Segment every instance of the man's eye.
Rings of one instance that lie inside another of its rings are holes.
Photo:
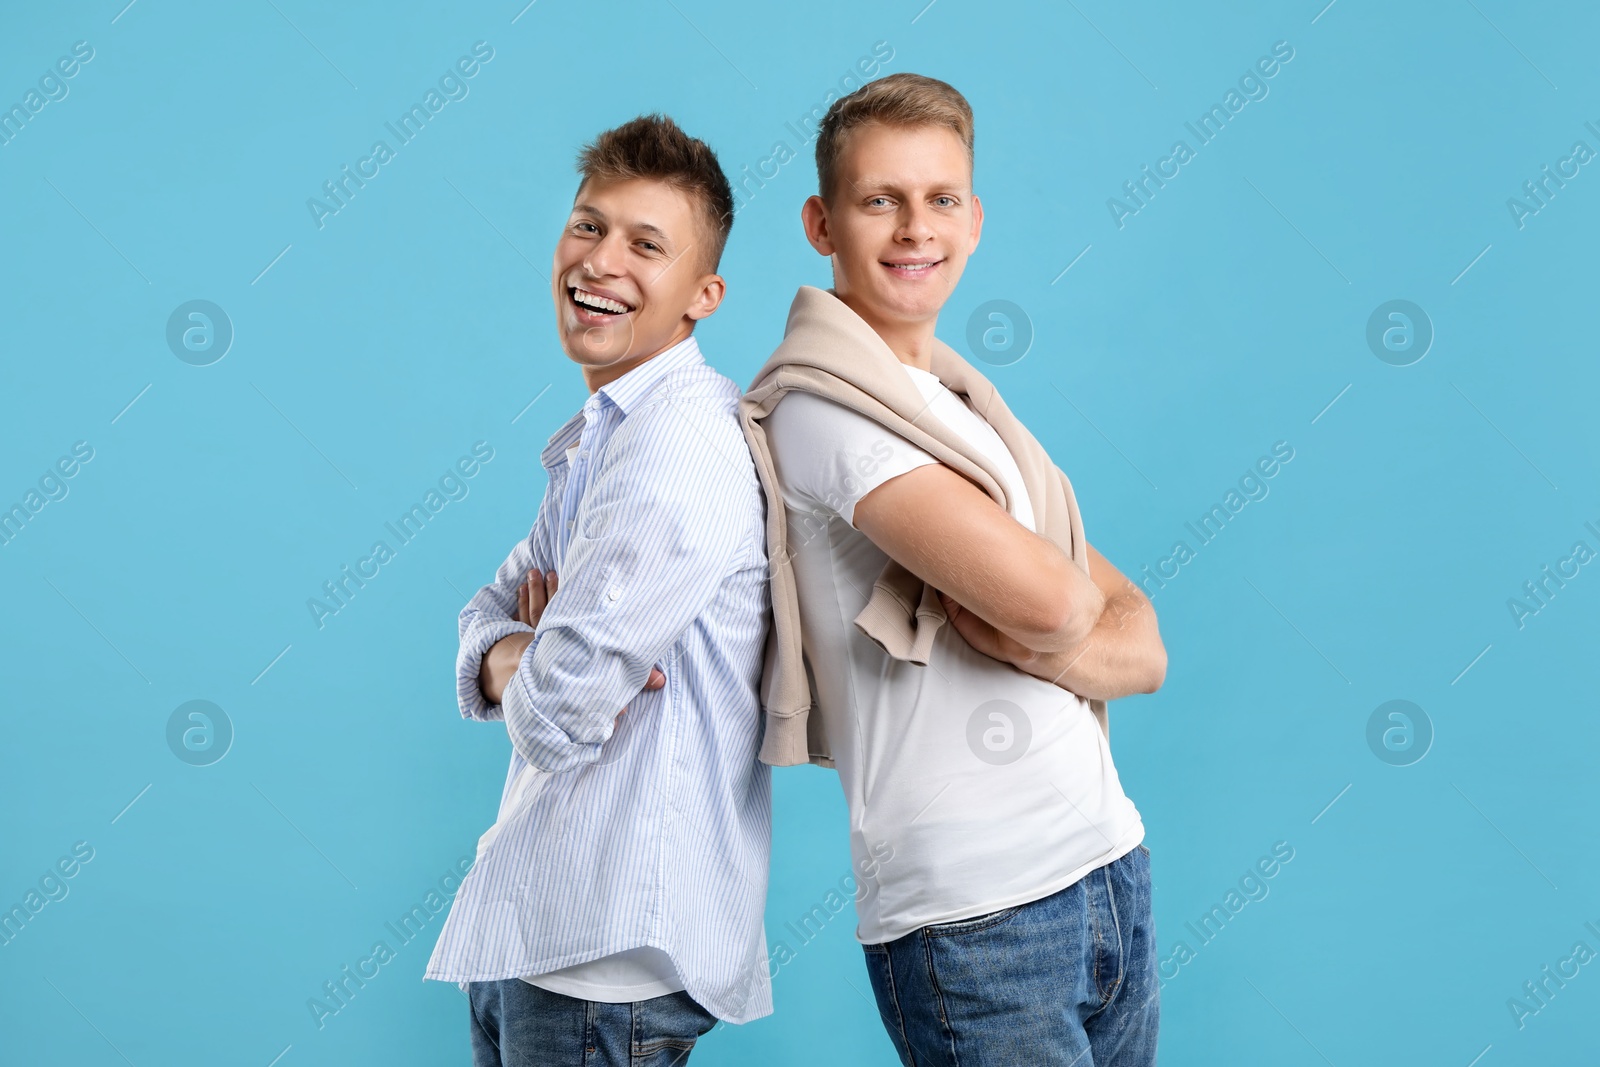
[[[641,247],[653,252],[659,250],[658,246],[648,241],[640,242]]]
[[[954,206],[955,202],[954,198],[947,196],[940,196],[937,200],[945,202],[948,206]]]
[[[586,222],[579,222],[574,224],[574,228],[579,230],[582,232],[587,232],[591,231],[598,232],[597,228],[592,223]]]
[[[888,204],[888,198],[879,196],[872,198],[868,201],[869,205],[881,203]]]

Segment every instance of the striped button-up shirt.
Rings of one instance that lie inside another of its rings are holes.
[[[723,1021],[746,1022],[772,1012],[763,917],[770,851],[770,769],[757,760],[761,730],[759,688],[769,614],[763,497],[737,418],[740,387],[705,363],[692,336],[600,388],[551,439],[540,457],[549,477],[535,525],[461,614],[457,682],[460,711],[467,719],[504,721],[513,748],[497,822],[458,892],[424,977],[459,982],[531,976],[646,945],[668,953],[689,995]],[[557,570],[559,584],[499,705],[488,704],[478,684],[481,658],[500,638],[531,628],[515,620],[518,587],[530,568]],[[652,664],[667,676],[664,689],[642,691]]]

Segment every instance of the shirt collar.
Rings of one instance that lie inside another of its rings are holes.
[[[610,402],[619,409],[624,417],[636,407],[663,377],[674,370],[703,363],[704,359],[692,334],[600,388],[586,401],[584,407],[551,436],[541,455],[541,463],[547,469],[564,462],[566,449],[579,438],[584,424],[584,411],[597,410],[603,400]]]

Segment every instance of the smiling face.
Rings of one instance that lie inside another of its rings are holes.
[[[688,337],[695,322],[714,313],[726,289],[720,275],[704,272],[704,229],[690,196],[662,181],[641,178],[609,182],[589,182],[580,188],[566,226],[554,252],[551,275],[558,333],[563,350],[581,367],[591,392]]]
[[[907,352],[923,351],[930,345],[939,310],[950,296],[981,236],[982,208],[971,188],[971,167],[965,146],[954,132],[942,126],[902,127],[871,123],[849,131],[838,158],[835,187],[827,202],[817,195],[808,199],[801,214],[807,235],[817,252],[832,257],[835,294],[879,333],[902,360],[926,367],[922,359],[907,357]]]

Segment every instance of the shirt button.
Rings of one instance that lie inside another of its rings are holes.
[[[614,587],[607,591],[607,599],[614,602],[619,598],[620,594],[619,590]]]
[[[569,520],[567,524],[567,529],[572,530],[575,526],[575,520]]]

